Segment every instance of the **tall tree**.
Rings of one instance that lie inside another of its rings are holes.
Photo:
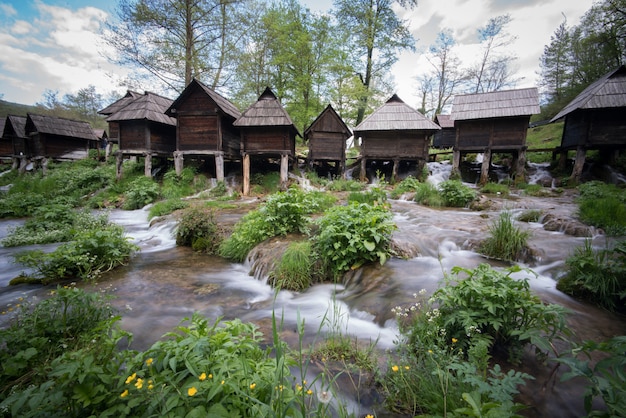
[[[431,66],[431,71],[419,79],[422,98],[422,107],[423,113],[433,117],[441,113],[450,103],[451,98],[456,94],[461,86],[466,82],[467,78],[461,66],[460,60],[452,50],[456,43],[453,37],[451,29],[444,29],[438,33],[436,40],[429,48],[426,58]]]
[[[358,124],[363,120],[371,94],[371,88],[375,83],[377,78],[382,79],[396,61],[398,52],[406,49],[414,51],[415,41],[404,23],[395,13],[392,6],[396,4],[402,7],[412,8],[417,5],[417,0],[335,0],[334,4],[336,17],[340,26],[349,34],[348,40],[350,45],[360,59],[360,67],[354,69],[363,87],[363,91],[359,100],[356,124]]]
[[[551,37],[550,43],[544,47],[544,51],[541,57],[540,67],[541,69],[541,85],[547,100],[553,102],[560,102],[569,97],[568,93],[572,78],[572,65],[571,36],[565,19]]]
[[[118,54],[110,60],[122,65],[128,65],[138,68],[147,76],[155,78],[167,88],[179,91],[195,77],[208,81],[211,86],[218,86],[233,42],[228,38],[229,31],[229,16],[239,16],[235,12],[244,0],[120,0],[115,13],[115,21],[108,22],[105,40]]]
[[[512,62],[518,58],[507,52],[507,47],[515,41],[516,37],[512,36],[506,32],[506,27],[511,21],[511,17],[507,14],[490,19],[484,27],[478,29],[478,36],[482,49],[482,55],[480,59],[470,70],[472,90],[476,93],[500,90],[515,83],[511,67]]]

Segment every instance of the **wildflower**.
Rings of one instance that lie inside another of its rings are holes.
[[[197,389],[193,386],[192,385],[187,391],[188,396],[193,396],[197,393]]]
[[[420,290],[419,293],[421,295],[422,295],[426,293],[426,289],[424,288]]]
[[[330,402],[332,396],[329,392],[325,391],[321,391],[323,392],[318,392],[317,397],[320,402],[326,404]]]
[[[210,373],[208,376],[209,379],[212,379],[213,377],[212,373],[211,375]]]
[[[308,389],[306,393],[308,394],[306,395],[312,395],[313,391],[310,389]]]
[[[404,366],[405,370],[410,370],[410,367],[408,366]]]
[[[451,341],[452,341],[453,345],[454,344],[458,342],[458,339],[457,339],[453,337]]]
[[[302,386],[298,384],[296,384],[296,390],[297,392],[301,392],[302,390]]]
[[[129,392],[127,388],[126,390],[123,391],[120,395],[121,398],[126,398],[124,397],[128,396]]]
[[[153,358],[148,358],[146,361],[146,365],[149,366],[151,366],[153,362]]]
[[[152,380],[148,380],[148,390],[152,390],[154,388],[153,383],[153,381]]]
[[[428,351],[429,354],[432,354],[433,352],[430,348]]]
[[[367,414],[365,418],[373,418],[375,417],[371,414]]]
[[[255,389],[256,385],[256,383],[252,383],[251,385],[250,383],[250,389],[253,390]]]
[[[224,385],[225,384],[225,380],[222,380],[221,383],[221,385]]]
[[[143,379],[139,378],[138,378],[135,384],[135,387],[138,389],[142,389],[143,385]]]
[[[399,369],[400,368],[396,365],[394,365],[393,367],[392,365],[392,370],[393,372],[397,372]]]
[[[130,384],[136,377],[136,373],[131,374],[133,375],[128,376],[125,382],[126,384]]]
[[[204,381],[207,377],[206,373],[203,372],[199,377],[200,382],[201,381]]]

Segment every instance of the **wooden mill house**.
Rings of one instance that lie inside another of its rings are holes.
[[[296,135],[300,135],[288,114],[275,95],[268,86],[255,103],[250,106],[234,123],[233,125],[240,130],[241,140],[240,149],[242,157],[243,171],[243,195],[248,195],[250,191],[250,171],[251,157],[260,158],[280,158],[280,181],[283,186],[287,182],[290,159],[295,159],[295,143]]]
[[[393,165],[391,178],[392,182],[397,180],[399,164],[403,161],[417,162],[417,171],[421,172],[427,160],[430,143],[430,137],[441,128],[416,110],[410,107],[394,94],[385,104],[377,109],[354,129],[354,138],[361,138],[361,148],[360,152],[361,164],[360,177],[361,181],[365,181],[368,160],[392,161]]]
[[[454,121],[452,120],[450,115],[444,114],[439,114],[435,116],[434,122],[442,128],[434,134],[433,139],[433,147],[438,149],[453,148],[455,144],[456,135],[454,127]]]
[[[346,145],[346,140],[353,134],[342,119],[336,112],[330,104],[329,104],[311,124],[304,132],[304,139],[308,144],[309,153],[308,151],[307,161],[310,169],[313,169],[315,165],[322,165],[335,164],[335,174],[343,177],[345,173]]]
[[[98,114],[108,117],[120,110],[128,104],[138,98],[142,96],[140,93],[129,90],[127,90],[126,94],[121,98],[98,112]],[[107,142],[105,152],[106,159],[111,155],[113,144],[119,144],[119,123],[115,121],[109,121],[108,126],[109,130],[107,136]]]
[[[564,127],[559,150],[560,154],[559,167],[564,169],[568,151],[577,150],[572,174],[572,178],[577,182],[580,180],[586,157],[586,150],[599,150],[601,158],[609,163],[614,161],[619,151],[626,149],[626,66],[622,65],[591,84],[558,113],[550,122],[554,122],[561,119],[565,119]]]
[[[175,118],[177,124],[176,135],[176,149],[173,154],[176,172],[180,174],[183,168],[185,157],[205,158],[210,157],[215,161],[215,178],[219,181],[224,181],[224,160],[237,161],[241,160],[240,147],[240,134],[238,129],[233,126],[234,121],[241,116],[241,113],[233,103],[199,81],[194,78],[165,112],[169,116]]]
[[[523,179],[524,174],[526,146],[526,137],[531,115],[540,113],[538,92],[537,88],[522,89],[473,94],[459,95],[454,97],[451,115],[456,133],[455,143],[453,149],[453,172],[458,172],[460,168],[460,161],[465,154],[472,153],[483,153],[483,158],[479,183],[483,184],[488,181],[488,174],[493,153],[504,153],[513,155],[512,171],[518,179]]]
[[[125,156],[132,157],[144,157],[144,172],[147,177],[152,177],[152,158],[157,157],[163,160],[171,157],[176,147],[176,119],[164,114],[174,101],[151,92],[146,92],[141,96],[128,101],[125,105],[107,118],[110,135],[118,128],[119,149],[116,156],[117,177],[120,178],[122,174],[122,163]],[[112,122],[116,128],[112,129]]]
[[[5,145],[9,145],[10,147],[9,155],[13,157],[12,164],[12,169],[19,169],[20,174],[26,170],[31,155],[25,129],[27,117],[22,116],[12,115],[8,115],[5,120],[5,124],[2,133],[2,140]]]
[[[74,160],[86,158],[90,149],[98,149],[98,139],[90,125],[86,122],[51,116],[32,114],[28,113],[26,118],[25,131],[31,160],[36,163],[40,162],[45,172],[49,159],[60,160]]]

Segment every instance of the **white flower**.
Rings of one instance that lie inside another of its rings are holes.
[[[331,393],[327,391],[322,391],[317,393],[317,397],[320,402],[325,404],[329,403],[332,397]]]

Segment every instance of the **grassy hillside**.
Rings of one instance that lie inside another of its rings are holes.
[[[26,105],[4,101],[5,100],[0,100],[0,118],[6,118],[6,116],[10,114],[12,115],[25,116],[28,112],[33,113],[41,113],[41,110],[38,110],[39,108],[35,106]]]

